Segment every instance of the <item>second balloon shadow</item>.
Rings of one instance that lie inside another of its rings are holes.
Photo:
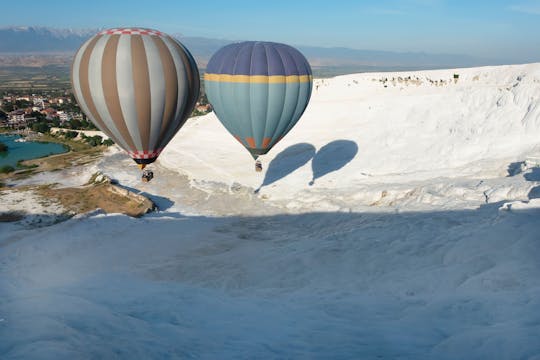
[[[323,146],[317,152],[313,144],[303,143],[296,144],[287,148],[278,154],[269,164],[263,182],[255,192],[259,192],[262,187],[267,186],[281,179],[312,160],[312,178],[308,185],[312,186],[317,179],[329,173],[339,170],[351,161],[355,157],[358,152],[358,146],[354,141],[346,140],[335,140]]]

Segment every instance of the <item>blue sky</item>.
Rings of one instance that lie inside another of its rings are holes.
[[[68,1],[63,0],[27,1],[3,3],[0,26],[33,25],[58,27],[87,28],[125,26],[142,26],[155,28],[169,33],[235,40],[273,40],[295,45],[340,46],[362,49],[467,54],[472,56],[525,62],[540,61],[540,0],[365,0],[290,1],[277,0],[259,1],[255,0],[157,1],[141,0],[121,1],[110,0]]]

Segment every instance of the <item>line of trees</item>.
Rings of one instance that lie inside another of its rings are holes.
[[[113,145],[115,143],[111,139],[107,139],[103,140],[103,137],[99,135],[89,136],[85,135],[84,133],[80,133],[81,139],[88,144],[93,147],[102,145],[109,146]],[[58,136],[62,136],[66,139],[70,139],[71,140],[76,138],[79,134],[77,131],[69,130],[67,131],[60,131],[55,134]]]

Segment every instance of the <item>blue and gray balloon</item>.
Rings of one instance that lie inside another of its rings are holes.
[[[209,61],[204,78],[206,94],[218,118],[225,127],[251,154],[255,158],[266,153],[292,129],[305,110],[311,95],[313,78],[311,68],[305,57],[295,48],[281,43],[249,41],[227,45],[216,52]]]

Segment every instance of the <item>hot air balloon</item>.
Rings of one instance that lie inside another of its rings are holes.
[[[192,111],[199,96],[200,83],[199,74],[195,61],[187,49],[171,37],[157,30],[137,28],[115,28],[100,32],[83,44],[76,54],[73,61],[71,77],[74,94],[82,110],[96,126],[113,140],[131,156],[141,169],[156,160],[162,150],[182,126]]]
[[[312,74],[310,65],[304,56],[296,49],[288,45],[271,42],[248,41],[228,45],[217,51],[209,61],[204,78],[206,94],[218,118],[227,130],[249,151],[255,160],[261,155],[265,154],[292,129],[303,113],[309,101],[312,88]],[[256,170],[260,171],[260,163],[256,162]]]

